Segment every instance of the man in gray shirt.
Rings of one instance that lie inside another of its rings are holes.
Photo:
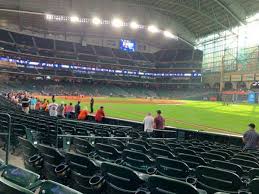
[[[243,137],[243,141],[245,145],[244,147],[245,151],[247,149],[257,149],[257,147],[259,144],[259,135],[256,131],[255,128],[255,124],[252,123],[248,125],[249,129],[249,130],[244,133]]]

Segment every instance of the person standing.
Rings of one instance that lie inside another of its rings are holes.
[[[75,118],[77,118],[79,114],[81,109],[80,102],[79,100],[78,102],[75,106]]]
[[[93,113],[94,111],[94,99],[95,98],[91,97],[90,102],[90,113]]]
[[[149,134],[153,132],[154,123],[154,119],[152,115],[150,114],[152,113],[148,113],[146,117],[145,117],[143,121],[144,125],[144,131],[148,133]]]
[[[48,105],[48,107],[49,115],[53,117],[57,117],[57,112],[58,106],[57,102],[56,104],[54,99],[53,102]]]
[[[58,106],[57,111],[57,116],[60,118],[65,118],[64,109],[64,103],[63,102]]]
[[[29,107],[30,101],[28,97],[27,98],[27,94],[25,94],[21,101],[22,107],[22,111],[26,113],[27,114],[29,114]]]
[[[157,115],[154,120],[154,128],[156,129],[163,130],[165,125],[165,120],[161,115],[162,112],[160,111],[162,110],[158,110],[157,113]]]
[[[256,131],[255,126],[256,125],[252,123],[248,125],[248,130],[244,133],[243,137],[243,141],[245,145],[244,148],[244,150],[251,149],[256,150],[259,144],[259,135]]]
[[[88,111],[87,107],[83,110],[81,110],[79,114],[77,119],[80,120],[86,120],[88,115]]]
[[[95,121],[99,123],[103,122],[104,117],[105,118],[104,108],[102,105],[99,110],[97,110],[95,117]]]
[[[30,108],[31,110],[35,110],[36,105],[37,103],[37,99],[35,97],[31,97],[30,104]]]

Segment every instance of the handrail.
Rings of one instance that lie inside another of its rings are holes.
[[[11,139],[11,124],[12,120],[11,119],[11,115],[7,113],[0,113],[0,116],[4,116],[8,118],[8,133],[1,133],[0,135],[4,135],[7,136],[6,152],[6,157],[5,161],[6,165],[8,164],[9,156],[10,141]]]

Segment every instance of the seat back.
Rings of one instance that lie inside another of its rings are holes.
[[[75,147],[76,152],[83,155],[87,155],[94,151],[94,147],[86,140],[78,138],[74,138],[73,143]]]
[[[110,163],[105,162],[101,164],[101,169],[108,184],[108,190],[110,190],[109,194],[110,193],[135,193],[136,190],[140,187],[143,182],[134,171],[129,168],[122,166]]]
[[[244,172],[243,171],[242,167],[236,164],[229,162],[224,161],[212,160],[210,164],[214,167],[217,168],[219,168],[231,171],[235,173],[239,176],[242,176]]]
[[[24,188],[28,188],[28,189],[34,184],[40,180],[40,175],[37,174],[32,172],[25,169],[19,168],[12,165],[7,165],[4,169],[2,173],[1,177],[15,184]]]
[[[259,190],[259,178],[257,178],[253,179],[249,184],[248,187],[249,191],[253,194],[257,194]]]
[[[70,172],[70,177],[69,186],[81,192],[86,193],[90,192],[92,190],[90,185],[89,182],[90,178],[99,170],[99,166],[98,168],[93,161],[86,157],[82,155],[71,153],[66,153],[65,158],[66,156],[66,163],[69,165],[71,173]]]
[[[139,171],[146,172],[147,169],[152,166],[154,162],[146,155],[142,153],[134,151],[128,150],[124,150],[122,154],[123,160],[125,165]]]
[[[59,193],[66,194],[82,194],[81,192],[74,190],[68,187],[58,183],[49,180],[47,181],[42,182],[42,183],[39,188],[39,194],[55,194]]]
[[[253,168],[259,168],[259,164],[255,162],[247,160],[236,158],[232,158],[230,161],[230,162],[240,165],[243,169],[248,171]]]
[[[128,149],[141,152],[144,153],[148,153],[148,151],[144,145],[134,143],[130,143],[127,145],[127,149]]]
[[[176,156],[170,152],[170,151],[157,148],[151,148],[150,150],[150,154],[153,158],[160,157],[167,157],[172,159],[176,158]]]
[[[150,176],[148,179],[148,187],[150,190],[152,194],[164,194],[168,193],[179,194],[199,194],[198,190],[195,187],[188,183],[174,179],[169,178],[160,176]]]
[[[5,194],[34,194],[33,192],[20,186],[19,186],[8,181],[3,178],[0,178],[0,193]]]
[[[248,175],[249,173],[249,177],[250,179],[259,178],[259,168],[253,168],[249,171]]]
[[[152,148],[156,148],[164,150],[171,151],[171,149],[167,146],[163,144],[157,143],[152,143],[151,146]]]
[[[219,192],[221,191],[230,192],[236,192],[241,188],[242,184],[240,177],[236,174],[232,172],[221,169],[203,166],[199,166],[196,170],[197,183],[197,187],[205,190],[209,193]]]
[[[104,144],[98,143],[95,146],[95,150],[99,157],[104,160],[114,161],[120,158],[121,157],[121,153],[115,148],[112,146]]]
[[[187,164],[179,160],[166,158],[162,157],[158,157],[156,160],[156,163],[157,173],[160,175],[166,176],[171,178],[184,179],[190,174],[190,169]]]
[[[205,160],[201,157],[195,155],[183,154],[179,154],[178,157],[190,167],[193,168],[195,168],[200,165],[206,165],[206,164]]]
[[[200,153],[200,154],[205,160],[206,161],[211,162],[213,160],[219,160],[224,161],[225,159],[226,158],[222,156],[217,154],[205,152],[204,153]]]
[[[125,147],[124,143],[119,140],[113,139],[109,139],[109,144],[116,148],[118,151],[122,151],[126,148]]]
[[[192,150],[184,148],[175,148],[174,151],[176,154],[183,154],[196,155],[196,152]]]

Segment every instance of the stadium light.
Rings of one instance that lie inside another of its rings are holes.
[[[122,27],[123,25],[123,21],[121,19],[117,18],[116,18],[112,20],[112,26],[118,28]]]
[[[130,24],[130,27],[133,29],[138,29],[139,28],[139,24],[136,22],[132,21]]]
[[[169,31],[164,31],[164,36],[168,38],[176,39],[177,37],[174,35]]]
[[[93,17],[95,18],[92,18],[92,23],[95,25],[100,25],[101,23],[101,19],[97,17]]]
[[[72,16],[71,15],[70,20],[72,23],[76,23],[79,22],[79,17],[75,16]]]
[[[49,14],[45,14],[47,15],[45,16],[47,20],[52,20],[53,19],[53,15]]]
[[[148,31],[152,33],[156,33],[160,31],[159,30],[156,26],[152,25],[151,25],[149,26],[148,27]]]

